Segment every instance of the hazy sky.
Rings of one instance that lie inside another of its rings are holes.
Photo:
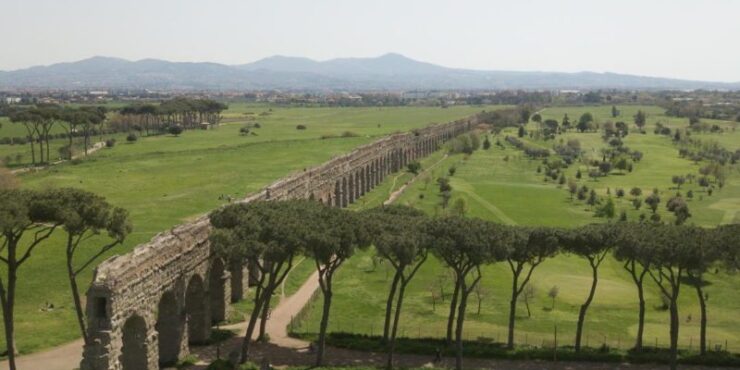
[[[241,64],[276,54],[307,57],[322,60],[338,57],[365,57],[397,52],[412,58],[452,67],[493,70],[604,71],[645,75],[721,81],[740,81],[740,0],[572,0],[568,1],[420,0],[115,0],[0,0],[0,71],[81,59],[97,55],[132,59],[155,58],[176,61],[209,61],[230,64]]]

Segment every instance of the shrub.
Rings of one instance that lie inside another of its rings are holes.
[[[218,359],[210,364],[206,367],[206,370],[233,370],[234,366],[226,360],[222,359]]]
[[[448,192],[452,190],[452,188],[449,182],[449,178],[441,177],[437,179],[438,186],[439,184],[439,189],[440,193]]]
[[[64,145],[58,149],[59,156],[66,159],[71,157],[71,155],[72,153],[69,145]]]
[[[302,124],[300,124],[296,126],[296,129],[299,130],[306,130],[307,128],[307,126]]]
[[[408,172],[415,174],[415,175],[418,174],[421,169],[421,165],[419,162],[415,161],[408,163],[407,166]]]
[[[126,141],[131,143],[136,142],[138,140],[138,136],[136,134],[132,133],[131,133],[127,135]]]
[[[177,137],[178,136],[183,132],[183,128],[181,126],[177,125],[173,125],[168,127],[168,132],[172,135]]]
[[[107,139],[105,142],[105,144],[107,148],[111,148],[115,146],[116,142],[116,139],[112,138],[111,139]]]

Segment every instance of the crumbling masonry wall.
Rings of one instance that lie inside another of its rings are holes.
[[[242,297],[249,275],[244,266],[228,266],[212,255],[208,240],[210,227],[207,215],[157,235],[149,242],[139,246],[126,255],[110,257],[97,267],[94,280],[87,294],[87,313],[89,342],[84,348],[81,370],[159,369],[159,364],[172,364],[188,354],[188,344],[203,342],[209,338],[212,321],[224,318],[226,304]],[[292,174],[245,198],[242,202],[281,199],[313,199],[337,207],[346,207],[381,182],[387,175],[400,170],[409,162],[428,155],[437,150],[443,142],[472,129],[476,124],[475,116],[445,124],[431,126],[407,133],[390,135],[335,158],[321,165]]]

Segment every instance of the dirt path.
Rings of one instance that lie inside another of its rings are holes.
[[[69,160],[58,160],[48,165],[41,167],[31,167],[31,166],[13,170],[11,172],[14,174],[19,174],[33,171],[37,171],[46,169],[51,166],[59,164]],[[94,144],[88,148],[87,155],[90,155],[95,152],[105,147],[107,143],[103,142],[99,142]],[[86,156],[84,152],[83,153],[75,155],[72,158],[73,160],[83,158]]]
[[[291,269],[282,281],[280,289],[280,301],[281,303],[284,298],[285,300],[285,282],[287,281],[291,274],[300,263],[304,262],[306,258],[302,257],[299,261],[294,264],[293,265]]]
[[[82,355],[83,342],[81,338],[72,342],[45,351],[22,356],[16,358],[16,364],[18,369],[25,370],[68,370],[75,369],[79,367]],[[9,368],[7,360],[3,360],[0,364],[0,369],[5,370]]]
[[[397,200],[400,195],[406,190],[408,186],[414,183],[416,179],[422,177],[420,176],[424,174],[436,167],[448,157],[446,153],[440,160],[436,162],[428,168],[424,170],[419,174],[413,177],[413,178],[403,185],[397,190],[391,193],[386,201],[383,202],[383,205],[388,205]],[[395,183],[398,176],[394,177],[394,182],[391,188],[392,190],[395,186]]]

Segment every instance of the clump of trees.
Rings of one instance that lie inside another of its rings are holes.
[[[479,135],[475,132],[471,132],[471,133],[459,135],[448,143],[448,150],[450,154],[463,153],[469,155],[480,148],[481,144]]]
[[[229,107],[223,103],[209,99],[199,99],[183,97],[179,97],[157,104],[134,104],[123,107],[118,111],[118,115],[111,119],[111,126],[125,132],[138,131],[140,135],[160,134],[168,131],[170,126],[179,126],[183,129],[199,129],[203,123],[214,125],[219,125],[223,117],[221,113]]]
[[[518,149],[522,150],[525,154],[531,158],[544,158],[549,157],[550,153],[548,149],[544,148],[536,147],[528,145],[523,141],[515,137],[510,136],[506,136],[505,140]]]
[[[64,153],[67,159],[72,159],[73,137],[82,137],[84,149],[86,156],[91,143],[91,136],[102,131],[102,127],[105,121],[107,110],[103,107],[92,107],[88,106],[76,108],[67,107],[51,104],[42,104],[29,107],[14,108],[7,113],[11,122],[23,125],[27,132],[26,141],[30,146],[32,165],[51,163],[50,140],[60,136],[52,134],[53,127],[60,126],[65,132],[61,137],[68,139],[68,144]],[[36,150],[36,144],[38,144],[38,154]]]
[[[42,244],[50,244],[52,234],[61,229],[66,235],[64,245],[66,258],[65,262],[78,321],[83,339],[87,342],[86,331],[83,312],[76,277],[100,257],[122,242],[131,231],[132,227],[125,210],[110,205],[102,198],[89,192],[70,188],[38,190],[0,190],[0,240],[2,244],[0,251],[0,261],[4,266],[3,276],[0,280],[0,301],[2,309],[9,368],[16,370],[16,349],[14,337],[15,328],[14,324],[17,287],[21,269]],[[78,250],[98,242],[96,251],[82,260],[76,258]],[[107,234],[108,241],[103,238],[95,238],[93,242],[86,242],[91,236],[103,233]]]
[[[497,133],[508,127],[519,127],[524,124],[528,123],[533,114],[536,110],[533,105],[524,104],[513,108],[498,109],[490,112],[484,111],[478,114],[478,118],[480,122],[489,125],[492,132]]]

